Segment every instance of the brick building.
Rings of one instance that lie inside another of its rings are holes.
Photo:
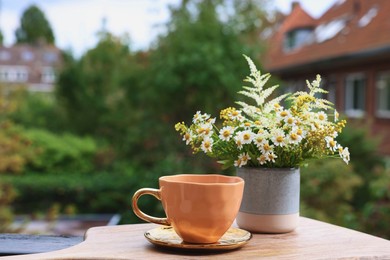
[[[34,91],[47,92],[52,91],[56,77],[56,71],[61,64],[62,57],[59,49],[51,45],[35,46],[23,44],[24,45],[15,45],[10,47],[0,46],[0,84],[9,86],[20,85],[26,86],[29,91]]]
[[[323,79],[323,87],[329,91],[327,98],[335,104],[337,109],[349,117],[349,121],[357,121],[370,122],[371,134],[383,137],[380,148],[382,153],[390,155],[390,0],[339,0],[317,20],[304,11],[298,2],[293,2],[291,13],[284,18],[278,29],[272,36],[265,62],[265,69],[285,81],[289,92],[306,88],[305,79],[313,80],[316,74],[320,74]]]

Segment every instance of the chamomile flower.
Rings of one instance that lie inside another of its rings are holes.
[[[186,142],[186,145],[189,145],[193,139],[193,134],[191,130],[189,131],[185,133],[184,132],[183,138],[182,140]]]
[[[274,105],[274,109],[275,111],[279,111],[283,110],[283,109],[282,105],[281,107],[279,103],[275,103]]]
[[[257,159],[261,166],[262,165],[267,163],[267,159],[268,159],[266,155],[265,154],[261,154]]]
[[[258,148],[260,148],[263,144],[264,141],[266,141],[265,135],[262,133],[258,133],[254,135],[253,140],[253,141]]]
[[[334,113],[334,122],[337,122],[339,118],[339,114],[336,110],[335,108]]]
[[[307,131],[306,131],[300,127],[296,126],[294,126],[291,131],[294,132],[300,136],[301,136],[302,139],[306,137],[307,133]]]
[[[322,111],[321,111],[317,113],[317,119],[322,122],[327,121],[327,114],[326,114]]]
[[[197,130],[197,133],[202,136],[206,137],[210,137],[213,133],[213,126],[211,124],[207,123],[202,123],[204,124],[201,124]]]
[[[193,115],[193,120],[192,120],[194,124],[196,124],[200,122],[202,118],[201,112],[199,111],[198,110],[194,116]]]
[[[207,152],[211,153],[212,151],[213,143],[213,139],[207,137],[204,139],[203,140],[201,144],[201,148],[204,153],[209,153]]]
[[[273,150],[274,146],[269,144],[269,142],[265,140],[259,148],[262,153],[264,154],[268,153],[273,152]]]
[[[220,128],[219,134],[219,138],[224,141],[228,141],[232,138],[235,128],[234,128],[230,126],[226,126],[221,129]]]
[[[348,147],[344,147],[346,148],[342,149],[342,151],[340,155],[340,156],[346,164],[348,164],[350,160],[350,153]]]
[[[277,112],[277,117],[282,120],[283,120],[288,117],[291,116],[290,111],[288,110],[281,110]]]
[[[266,154],[268,162],[269,161],[275,163],[275,159],[278,157],[272,152]]]
[[[271,139],[274,144],[274,145],[282,147],[286,145],[286,138],[284,133],[283,130],[279,129],[275,129],[277,130],[273,131]]]
[[[248,153],[244,153],[240,154],[238,158],[234,163],[235,166],[237,167],[241,167],[246,165],[251,158]]]
[[[246,131],[241,131],[237,133],[236,137],[240,140],[242,144],[250,144],[252,141],[254,137],[254,133],[253,132],[249,130],[244,130]]]
[[[291,131],[287,136],[288,142],[291,144],[299,144],[301,142],[302,138],[301,134],[300,136],[296,131]]]
[[[338,150],[339,146],[339,145],[335,139],[334,141],[334,138],[328,136],[324,138],[326,139],[325,140],[327,144],[327,146],[331,151],[336,152]]]
[[[234,110],[230,112],[229,115],[229,116],[232,121],[236,120],[241,122],[245,119],[242,115],[240,110]]]
[[[249,130],[251,128],[252,124],[249,122],[245,122],[244,124],[244,128],[245,130]]]
[[[241,140],[241,139],[236,136],[235,135],[234,139],[238,149],[241,150],[243,148],[243,144]]]
[[[285,123],[290,126],[295,126],[296,124],[296,120],[293,116],[289,115],[285,117],[284,120]]]
[[[193,123],[196,124],[207,121],[210,117],[210,115],[205,113],[203,114],[202,115],[200,111],[197,111],[193,118]]]

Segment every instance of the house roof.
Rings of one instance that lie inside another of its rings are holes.
[[[290,15],[286,17],[286,18],[281,26],[280,30],[287,32],[294,29],[300,28],[315,27],[316,25],[316,20],[312,17],[303,9],[299,3],[300,2],[293,2],[292,7],[292,11]]]
[[[284,21],[279,30],[271,37],[268,52],[265,59],[265,67],[269,72],[282,71],[294,67],[308,65],[331,59],[335,59],[346,56],[361,55],[365,53],[372,55],[376,53],[386,52],[390,51],[390,0],[338,0],[335,4],[324,13],[321,17],[310,22],[315,25],[312,35],[305,44],[296,49],[288,50],[284,49],[284,42],[286,33],[296,26],[296,17],[302,16],[301,21],[309,23],[310,19],[301,14],[305,11],[300,8],[295,7],[290,14]]]

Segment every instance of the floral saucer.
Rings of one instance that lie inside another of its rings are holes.
[[[148,231],[144,234],[147,240],[153,244],[157,246],[168,248],[178,249],[197,250],[210,250],[219,251],[230,250],[235,249],[241,247],[247,243],[251,239],[252,235],[250,232],[237,228],[232,227],[222,236],[218,242],[209,244],[197,244],[189,243],[185,242],[179,237],[171,226],[158,227]]]

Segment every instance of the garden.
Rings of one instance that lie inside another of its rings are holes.
[[[64,65],[58,76],[55,91],[51,93],[31,93],[21,86],[10,92],[5,85],[0,88],[0,232],[13,232],[9,226],[15,215],[27,215],[32,217],[63,214],[68,215],[92,213],[118,213],[122,215],[121,223],[136,223],[141,221],[131,212],[130,201],[135,191],[142,187],[158,187],[158,176],[182,173],[209,173],[213,172],[235,175],[234,167],[224,169],[212,159],[201,153],[195,156],[175,130],[175,124],[186,120],[188,124],[197,110],[216,115],[224,108],[235,106],[235,101],[249,70],[243,54],[251,57],[260,69],[265,42],[253,42],[253,35],[266,28],[272,21],[260,7],[250,9],[252,1],[244,1],[236,5],[234,11],[225,22],[219,19],[217,13],[219,2],[209,1],[186,1],[192,4],[191,9],[185,4],[171,10],[172,14],[165,34],[160,35],[151,48],[146,51],[133,51],[128,38],[116,36],[102,29],[99,33],[99,43],[80,57],[76,57],[70,52],[63,52]],[[347,125],[337,139],[350,150],[351,156],[348,166],[341,160],[331,158],[324,160],[312,160],[301,166],[301,196],[300,215],[332,223],[390,239],[390,179],[386,159],[376,152],[380,140],[370,137],[368,127],[364,122],[348,121]],[[152,198],[142,198],[139,203],[142,209],[154,216],[164,215],[160,202]],[[264,28],[252,27],[249,21],[255,14]],[[284,90],[284,83],[275,77],[270,77],[271,84],[279,84],[280,95]]]

